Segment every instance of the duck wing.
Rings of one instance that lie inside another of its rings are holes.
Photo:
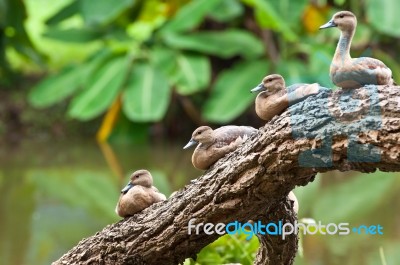
[[[353,58],[351,61],[340,67],[332,67],[331,76],[332,81],[338,86],[345,88],[356,88],[367,85],[393,85],[392,72],[385,64],[379,60],[373,58],[367,57]]]
[[[258,131],[258,130],[252,127],[248,126],[236,126],[231,125],[227,126],[224,126],[214,130],[214,136],[216,140],[215,145],[215,147],[219,148],[228,145],[239,137],[244,137],[245,135],[250,136]]]
[[[304,85],[309,85],[305,83],[299,83],[297,84],[293,84],[287,87],[286,86],[287,93],[290,93],[301,87],[306,86]]]
[[[384,85],[393,84],[392,73],[391,69],[388,67],[381,61],[377,59],[368,57],[362,57],[357,59],[353,59],[360,68],[363,69],[363,68],[368,69],[372,71],[372,75],[376,78],[376,84],[379,85]]]

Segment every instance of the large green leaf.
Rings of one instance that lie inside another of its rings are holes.
[[[91,26],[94,25],[105,24],[109,22],[115,18],[123,12],[126,8],[133,6],[136,2],[136,0],[120,0],[116,1],[104,0],[80,0],[81,8],[81,12],[86,24]]]
[[[176,65],[177,67],[173,77],[178,92],[183,95],[187,95],[204,90],[207,86],[210,80],[210,74],[211,70],[209,61],[207,57],[199,55],[184,54],[183,53],[176,56]]]
[[[79,0],[75,0],[73,1],[61,9],[56,13],[49,18],[47,19],[45,23],[48,25],[55,25],[65,20],[78,13],[80,6]]]
[[[181,8],[179,10],[173,18],[167,23],[163,29],[164,33],[166,31],[180,32],[189,30],[194,28],[199,25],[208,12],[213,9],[219,4],[221,0],[198,0],[194,1],[191,1],[185,5]]]
[[[294,1],[290,0],[271,0],[267,2],[270,3],[277,12],[278,15],[279,13],[279,18],[284,18],[284,22],[287,23],[287,27],[291,26],[289,27],[292,29],[299,28],[303,26],[301,22],[301,17],[303,14],[305,9],[309,3],[309,1],[307,0],[298,0]],[[259,5],[261,4],[262,5],[264,3],[258,3]]]
[[[368,0],[366,5],[368,20],[375,28],[384,33],[393,36],[400,37],[400,21],[398,17],[398,10],[400,10],[400,1],[396,0]]]
[[[8,8],[7,3],[7,1],[5,0],[0,0],[0,25],[1,27],[5,27],[6,25],[6,16]]]
[[[282,33],[287,40],[294,41],[297,39],[297,35],[291,30],[287,21],[284,16],[280,16],[276,9],[275,9],[273,4],[268,1],[262,0],[242,0],[251,6],[252,6],[255,11],[255,16],[258,24],[262,27],[266,28],[270,28],[277,31]],[[292,14],[288,15],[291,16]]]
[[[190,50],[215,55],[224,58],[232,57],[236,55],[241,55],[247,58],[254,58],[263,54],[264,50],[262,42],[260,40],[250,33],[242,30],[238,30],[230,29],[231,30],[218,31],[198,32],[188,35],[180,35],[172,33],[164,35],[166,43],[173,48]]]
[[[90,76],[86,87],[79,95],[74,98],[69,108],[68,114],[72,117],[82,120],[87,120],[93,118],[103,112],[114,100],[121,88],[126,76],[128,66],[127,59],[123,57],[118,57],[108,62],[91,76]]]
[[[127,84],[127,88],[123,95],[123,109],[125,113],[130,120],[139,122],[158,121],[164,116],[168,106],[170,95],[170,89],[168,81],[162,72],[152,65],[148,63],[139,63],[134,65]]]
[[[24,1],[20,0],[9,0],[2,3],[4,9],[5,7],[5,17],[0,20],[4,20],[5,26],[3,27],[10,29],[15,32],[12,36],[2,36],[0,46],[5,44],[12,47],[25,57],[31,60],[40,65],[43,63],[43,55],[38,52],[33,45],[29,36],[25,28],[25,21],[27,17],[27,13],[26,8]],[[0,68],[5,67],[5,65],[1,65]],[[4,41],[4,37],[6,41]]]
[[[48,77],[32,88],[29,95],[28,99],[31,104],[36,107],[47,107],[64,99],[69,96],[76,91],[77,88],[81,85],[82,77],[81,75],[82,67],[75,67],[71,66],[66,68],[58,74]]]
[[[153,46],[149,53],[149,58],[152,64],[162,71],[166,76],[170,76],[174,74],[174,71],[176,67],[176,60],[177,52],[171,49],[165,47],[157,46]]]
[[[101,35],[100,31],[90,29],[82,28],[61,29],[57,27],[52,27],[47,30],[44,34],[45,37],[47,37],[61,41],[68,42],[74,42],[81,43],[91,41],[98,39]]]
[[[79,66],[71,66],[67,67],[57,74],[48,77],[33,87],[29,95],[28,99],[31,104],[36,107],[47,107],[63,100],[74,93],[79,87],[87,85],[90,80],[87,77],[92,75],[96,71],[108,60],[112,57],[112,53],[105,49],[103,49],[90,58]]]
[[[209,16],[213,18],[215,20],[222,22],[228,22],[240,16],[244,13],[244,6],[237,0],[221,0],[219,4],[216,7],[209,11]]]
[[[251,103],[255,99],[254,95],[250,93],[250,89],[256,86],[268,72],[268,64],[264,61],[247,61],[235,65],[233,69],[229,69],[220,74],[213,88],[210,98],[206,103],[203,110],[203,115],[208,121],[222,123],[228,122],[240,115]]]
[[[113,59],[115,55],[109,49],[105,48],[95,52],[94,54],[90,55],[88,59],[82,65],[81,78],[82,76],[82,84],[85,86],[89,85],[91,81],[91,79],[87,77],[91,76],[109,61]]]
[[[360,220],[365,215],[374,211],[389,193],[397,180],[397,176],[394,174],[389,174],[381,172],[367,175],[363,174],[344,183],[326,188],[320,195],[318,199],[314,202],[313,213],[313,218],[326,223],[331,223],[348,222]]]

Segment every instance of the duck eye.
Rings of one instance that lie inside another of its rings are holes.
[[[344,18],[344,15],[341,15],[338,17],[343,18]]]
[[[139,178],[139,175],[136,175],[136,178]]]
[[[199,135],[202,133],[200,132],[196,133]]]

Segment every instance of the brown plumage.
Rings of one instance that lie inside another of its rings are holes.
[[[351,11],[340,11],[333,15],[332,19],[328,22],[320,27],[320,29],[324,29],[332,27],[337,27],[341,32],[340,38],[330,67],[330,78],[334,84],[345,89],[358,88],[367,85],[395,85],[394,81],[392,77],[392,72],[384,63],[379,60],[369,57],[351,58],[350,53],[350,48],[357,24],[356,16]]]
[[[294,104],[302,100],[311,95],[318,93],[319,89],[319,85],[315,83],[313,84],[296,84],[291,86],[287,88],[285,86],[285,82],[282,76],[278,74],[272,74],[263,78],[262,83],[255,88],[250,91],[255,92],[264,91],[259,93],[255,101],[255,109],[258,116],[262,119],[268,121],[272,119],[275,116],[280,114],[288,108],[290,104]]]
[[[218,160],[230,152],[236,149],[238,145],[242,143],[249,136],[250,136],[258,131],[256,129],[248,126],[224,126],[213,130],[207,126],[201,126],[194,131],[191,139],[184,148],[184,150],[194,145],[198,144],[192,156],[192,163],[195,168],[203,170],[207,169]]]
[[[130,181],[126,187],[122,189],[120,197],[117,205],[115,211],[119,216],[124,217],[131,216],[138,212],[139,212],[148,207],[154,203],[166,200],[165,194],[160,193],[156,187],[152,186],[153,182],[152,176],[149,171],[145,170],[138,170],[133,173],[130,178]]]

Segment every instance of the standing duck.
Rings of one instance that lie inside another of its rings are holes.
[[[351,58],[350,53],[350,48],[357,24],[356,16],[351,11],[340,11],[333,15],[332,19],[328,22],[320,27],[320,29],[324,29],[333,27],[337,27],[341,32],[340,38],[330,67],[330,78],[334,84],[345,89],[349,89],[358,88],[367,85],[395,85],[394,81],[392,77],[392,71],[382,62],[376,59],[367,57]]]
[[[121,194],[117,205],[115,211],[119,216],[124,217],[131,216],[138,212],[139,212],[148,207],[154,203],[162,201],[166,199],[165,195],[159,192],[157,188],[153,186],[153,180],[152,176],[149,171],[143,169],[133,172],[130,178],[130,182],[121,190]]]
[[[272,74],[263,78],[262,82],[258,86],[251,90],[251,92],[256,92],[263,91],[259,93],[255,101],[255,109],[258,116],[262,119],[268,121],[272,119],[276,115],[280,114],[289,107],[289,105],[300,101],[313,94],[317,94],[319,90],[319,86],[317,83],[311,84],[297,84],[290,86],[287,89],[285,86],[285,82],[282,76],[278,74]]]
[[[239,144],[246,140],[248,136],[255,134],[258,130],[249,126],[230,126],[221,127],[214,130],[207,126],[201,126],[194,131],[190,140],[182,149],[186,149],[197,144],[198,144],[192,156],[192,163],[195,168],[203,170],[207,169],[218,160],[230,152],[231,152],[237,148]]]

